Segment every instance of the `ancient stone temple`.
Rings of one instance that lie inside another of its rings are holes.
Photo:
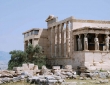
[[[34,46],[37,44],[41,45],[43,48],[43,53],[47,56],[48,60],[48,64],[53,65],[59,65],[63,67],[63,66],[68,65],[72,65],[73,68],[77,68],[79,66],[85,66],[89,69],[110,69],[110,43],[109,39],[110,33],[110,21],[89,20],[85,20],[77,19],[73,17],[70,17],[60,21],[58,21],[58,18],[52,15],[51,15],[46,19],[47,25],[47,29],[35,28],[32,29],[23,33],[24,37],[24,43],[25,49],[29,42]]]

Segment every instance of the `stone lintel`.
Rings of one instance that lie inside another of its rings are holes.
[[[92,29],[88,30],[81,30],[73,31],[73,35],[76,35],[88,33],[93,33],[98,34],[96,33],[101,34],[107,34],[106,31],[107,30],[95,30]],[[110,31],[109,32],[110,34]]]

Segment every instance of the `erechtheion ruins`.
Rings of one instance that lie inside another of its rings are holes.
[[[37,44],[41,45],[43,49],[43,53],[47,56],[48,60],[48,64],[53,65],[59,65],[63,67],[63,66],[68,65],[72,65],[73,68],[77,68],[79,66],[85,66],[89,69],[110,69],[110,51],[109,53],[110,47],[110,43],[109,39],[110,33],[110,21],[88,20],[75,19],[74,17],[70,17],[60,21],[58,21],[58,18],[52,15],[51,15],[46,19],[47,25],[47,29],[45,28],[34,28],[23,33],[24,37],[24,46],[25,50],[29,42],[34,46]]]

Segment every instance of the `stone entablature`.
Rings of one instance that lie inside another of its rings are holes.
[[[89,33],[102,34],[107,34],[108,33],[109,35],[110,31],[110,28],[104,27],[105,28],[93,27],[81,27],[83,28],[73,29],[73,35],[77,35],[82,34]]]
[[[73,22],[82,22],[89,23],[93,23],[106,24],[110,24],[110,21],[106,21],[98,20],[85,20],[77,19],[73,19]]]

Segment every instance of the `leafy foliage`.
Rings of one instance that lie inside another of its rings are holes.
[[[26,49],[25,51],[17,50],[10,51],[11,57],[11,59],[8,63],[8,69],[13,69],[13,67],[21,66],[23,63],[34,63],[34,64],[39,66],[40,69],[42,65],[46,65],[46,58],[42,53],[42,47],[38,45],[37,44],[34,48],[32,45],[33,44],[29,44]]]
[[[26,57],[26,54],[27,56],[26,52],[24,52],[20,50],[12,50],[14,51],[10,51],[11,57],[11,59],[8,63],[8,69],[11,69],[16,66],[21,66],[22,64],[23,63],[27,61],[25,61]]]

